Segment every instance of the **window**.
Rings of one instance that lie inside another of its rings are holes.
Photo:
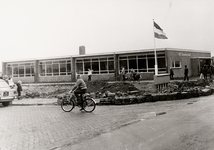
[[[126,73],[127,71],[128,73],[128,58],[126,57],[119,57],[119,64],[120,68],[119,66],[120,70],[119,72],[121,72],[121,69],[124,68]]]
[[[40,74],[40,76],[45,76],[45,64],[42,64],[42,62],[39,66]]]
[[[53,71],[52,64],[46,64],[46,76],[52,76]]]
[[[71,61],[69,60],[55,60],[53,61],[41,61],[39,64],[39,68],[40,76],[56,76],[71,75]]]
[[[157,58],[158,63],[157,61],[158,65],[158,68],[166,68],[165,58]]]
[[[69,59],[66,64],[68,66],[66,67],[67,71],[66,70],[67,74],[67,75],[71,75],[71,61]]]
[[[155,58],[149,58],[148,61],[148,68],[154,68],[155,64]]]
[[[108,70],[107,59],[104,59],[100,60],[100,73],[108,73]]]
[[[99,66],[99,60],[97,59],[92,59],[92,69],[94,74],[99,74],[99,69],[100,71]]]
[[[18,77],[19,75],[18,70],[18,66],[13,66],[13,77]]]
[[[88,70],[88,69],[92,69],[91,64],[90,62],[84,62],[84,74],[87,74]]]
[[[26,76],[30,76],[31,74],[31,66],[30,65],[26,65],[25,68],[25,74]]]
[[[13,69],[11,65],[7,65],[7,74],[12,75],[12,71],[13,73],[12,69]]]
[[[181,68],[181,62],[179,61],[172,61],[172,67],[175,68]]]
[[[53,75],[59,75],[59,64],[53,64]]]
[[[127,73],[132,67],[136,72],[154,72],[155,64],[155,57],[154,53],[150,53],[152,52],[148,53],[132,56],[123,56],[119,57],[119,68],[121,69],[123,66],[125,69]],[[157,58],[158,70],[164,72],[166,72],[165,52],[158,52],[157,54]],[[121,73],[121,70],[120,71]]]
[[[114,63],[113,59],[108,59],[108,69],[109,73],[114,73]]]
[[[114,61],[113,57],[104,57],[102,58],[95,58],[87,59],[89,58],[85,59],[77,59],[76,62],[76,69],[78,74],[86,74],[88,73],[88,69],[92,69],[93,70],[93,74],[103,74],[114,73]]]
[[[30,62],[25,62],[27,63],[18,63],[14,64],[16,63],[12,64],[14,63],[10,64],[7,64],[6,69],[7,67],[6,71],[6,74],[9,75],[11,75],[13,77],[27,77],[34,76],[34,63]]]
[[[82,62],[78,62],[76,65],[77,69],[76,68],[77,74],[83,74],[83,63]]]
[[[66,75],[66,64],[64,63],[62,64],[60,64],[60,75]]]
[[[137,65],[136,56],[130,56],[128,57],[129,63],[129,70],[132,69],[137,69]]]
[[[146,59],[138,59],[138,68],[139,72],[147,72],[147,63]]]

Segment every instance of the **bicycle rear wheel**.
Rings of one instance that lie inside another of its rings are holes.
[[[86,98],[88,99],[85,99],[83,103],[83,107],[85,112],[89,112],[89,113],[95,110],[96,106],[96,104],[94,100],[90,98]]]
[[[61,107],[63,111],[68,112],[72,111],[75,106],[73,101],[68,99],[63,99],[63,101],[61,103]]]

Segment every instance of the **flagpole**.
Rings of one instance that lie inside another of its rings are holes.
[[[158,70],[157,61],[156,48],[155,39],[155,35],[154,36],[154,48],[155,62],[155,75],[158,75]],[[153,21],[153,34],[155,34],[154,28],[154,18]]]

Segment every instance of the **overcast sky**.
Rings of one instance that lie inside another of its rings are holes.
[[[164,31],[169,39],[165,40],[156,40],[156,48],[167,48],[165,47],[191,49],[198,50],[211,51],[213,57],[214,49],[214,0],[0,0],[0,61],[9,60],[31,59],[45,57],[75,55],[79,53],[79,46],[84,45],[86,48],[86,54],[145,49],[150,49],[154,48],[153,19]]]

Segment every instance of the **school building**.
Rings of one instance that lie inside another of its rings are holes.
[[[88,68],[93,70],[92,80],[106,80],[111,81],[116,80],[120,80],[120,76],[121,68],[124,67],[127,74],[129,74],[130,70],[133,68],[137,73],[141,74],[141,80],[153,80],[155,68],[155,54],[154,49],[147,49],[117,52],[97,54],[85,54],[85,47],[81,46],[79,49],[79,55],[74,55],[63,57],[41,58],[28,60],[14,61],[6,61],[2,62],[2,74],[5,75],[11,76],[16,83],[19,79],[24,83],[40,83],[63,82],[75,82],[76,78],[76,74],[80,74],[84,80],[88,80],[87,79]],[[201,66],[208,65],[212,65],[213,61],[212,62],[211,52],[207,51],[191,50],[187,49],[165,48],[156,49],[156,54],[158,69],[158,74],[164,74],[169,73],[170,67],[172,67],[174,72],[174,78],[179,78],[184,76],[184,67],[186,64],[189,69],[189,76],[199,76]]]

